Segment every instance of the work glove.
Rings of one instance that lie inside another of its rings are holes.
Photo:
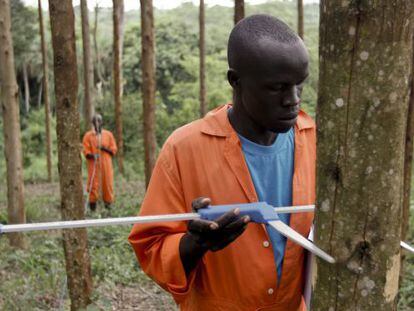
[[[223,249],[241,235],[245,230],[250,219],[250,216],[239,216],[240,212],[237,208],[224,214],[213,221],[211,221],[200,219],[189,221],[187,229],[188,229],[187,234],[191,236],[194,241],[198,245],[204,250],[209,250],[214,252]],[[208,206],[212,202],[207,198],[197,198],[192,203],[192,209],[196,212],[200,209]]]

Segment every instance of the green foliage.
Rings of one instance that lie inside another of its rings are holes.
[[[25,181],[34,182],[32,181],[47,180],[47,175],[46,148],[45,117],[44,109],[34,109],[26,116],[21,118],[22,139],[24,175]],[[52,151],[52,164],[57,162],[57,144],[55,126],[56,128],[56,119],[52,116],[51,121]],[[56,169],[53,168],[54,176],[57,177]]]

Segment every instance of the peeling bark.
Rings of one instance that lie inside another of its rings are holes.
[[[14,55],[11,31],[11,25],[10,4],[9,0],[0,0],[0,84],[1,90],[0,95],[3,120],[4,148],[7,172],[7,201],[8,221],[10,224],[25,223],[26,219],[24,205],[24,188],[23,175],[22,152],[19,110],[18,93],[19,95],[16,79],[14,63]],[[22,233],[14,233],[7,235],[11,246],[21,248],[27,247]]]
[[[54,68],[57,126],[58,150],[58,167],[60,180],[61,210],[63,220],[71,220],[84,219],[82,179],[81,173],[80,126],[77,97],[78,85],[73,9],[71,0],[49,0],[49,9],[51,26],[54,61]],[[78,310],[86,307],[90,302],[92,286],[89,255],[87,245],[87,234],[86,229],[63,230],[63,241],[69,292],[71,300],[71,310]]]
[[[316,243],[336,258],[338,264],[330,265],[317,260],[318,272],[313,291],[312,310],[396,310],[396,298],[400,265],[400,248],[401,218],[403,191],[404,154],[412,53],[413,15],[413,2],[409,0],[391,1],[386,0],[370,1],[342,1],[340,5],[334,1],[322,0],[321,5],[320,38],[320,71],[317,116],[318,137]]]
[[[155,164],[156,156],[155,118],[155,94],[156,90],[155,75],[155,52],[154,29],[153,7],[152,0],[140,0],[141,6],[141,23],[142,57],[142,73],[143,81],[142,85],[143,101],[144,127],[145,168],[146,187],[148,184]]]

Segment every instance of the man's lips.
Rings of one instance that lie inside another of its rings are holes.
[[[284,115],[280,117],[279,116],[279,120],[288,121],[288,120],[292,120],[298,117],[298,112],[294,112],[296,113],[291,113]]]

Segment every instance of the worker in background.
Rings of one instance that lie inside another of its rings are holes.
[[[167,139],[159,155],[139,215],[187,213],[207,206],[265,201],[274,207],[312,204],[315,199],[315,180],[316,138],[314,121],[300,109],[300,93],[308,73],[309,56],[303,41],[285,23],[268,15],[253,15],[240,21],[231,32],[228,43],[228,80],[234,91],[233,104],[221,106],[210,112],[203,118],[178,129]],[[241,216],[236,208],[213,221],[201,220],[134,225],[129,240],[144,271],[161,286],[171,294],[182,310],[214,311],[251,311],[255,310],[290,311],[305,310],[303,295],[305,249],[260,224],[250,222],[249,216]],[[308,236],[313,218],[313,213],[293,213],[279,217],[302,235]]]
[[[103,129],[103,122],[101,114],[95,114],[92,119],[92,129],[85,134],[83,138],[83,152],[87,160],[88,173],[87,190],[88,194],[89,206],[92,211],[96,211],[96,206],[101,191],[105,207],[109,209],[114,200],[113,185],[113,176],[112,157],[116,154],[117,150],[116,142],[113,135],[110,131]]]

